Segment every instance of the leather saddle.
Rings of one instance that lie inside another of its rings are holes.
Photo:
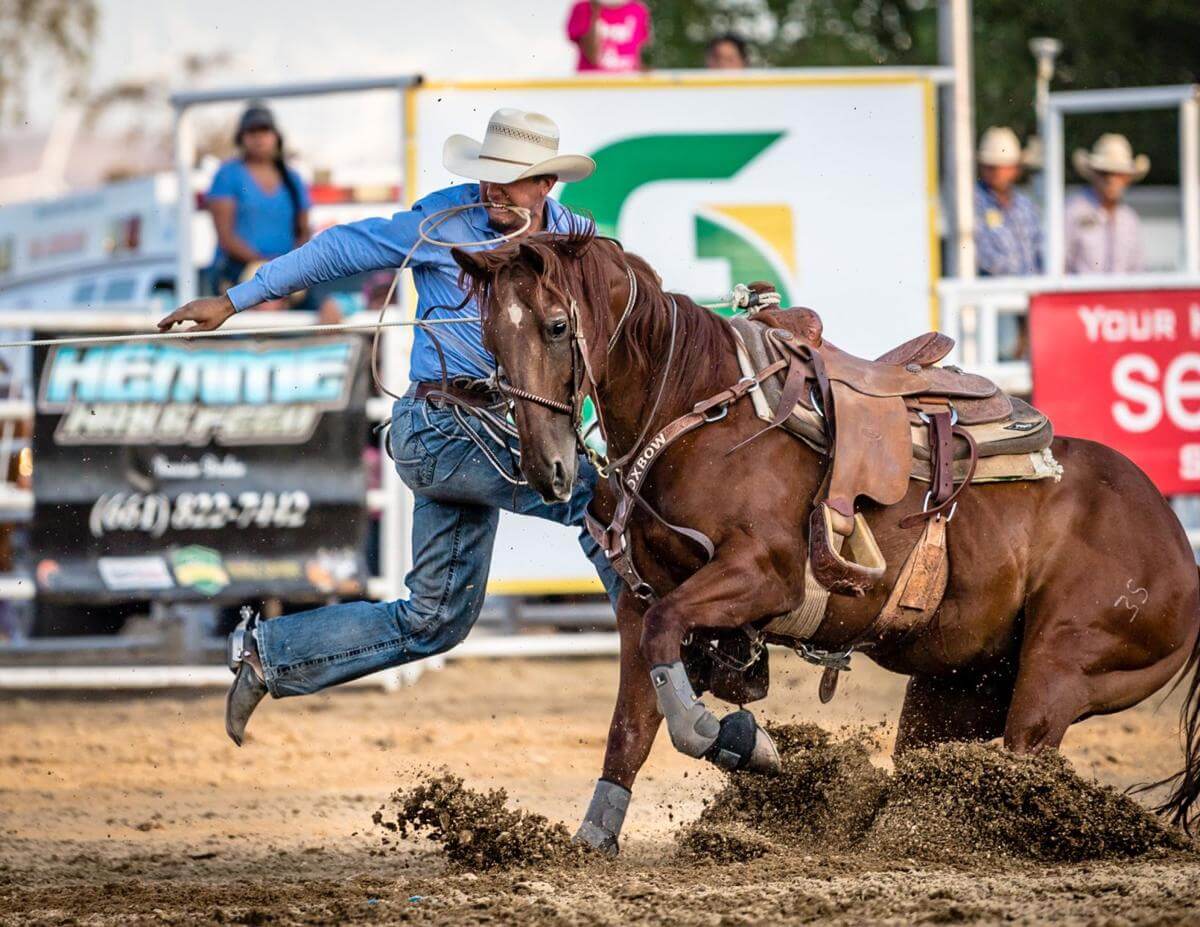
[[[783,425],[830,459],[825,478],[817,494],[809,526],[809,566],[815,579],[832,593],[863,596],[882,578],[887,566],[866,522],[855,506],[861,496],[888,507],[905,498],[910,478],[926,479],[930,485],[925,512],[911,517],[908,526],[951,509],[957,495],[973,478],[982,447],[986,456],[1034,453],[1049,447],[1053,434],[1046,418],[1026,404],[1005,394],[991,381],[951,366],[936,366],[953,348],[954,340],[938,332],[923,334],[870,361],[844,352],[824,339],[821,319],[810,309],[768,310],[731,320],[752,366],[757,370],[783,357],[794,359],[787,369],[765,384],[757,402],[769,405],[770,428]]]

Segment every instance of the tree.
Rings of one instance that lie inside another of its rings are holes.
[[[1200,2],[1185,0],[974,0],[976,126],[1009,125],[1024,137],[1035,131],[1033,62],[1026,42],[1041,35],[1059,38],[1065,45],[1053,88],[1061,90],[1200,82]],[[758,63],[767,66],[929,65],[937,62],[937,0],[648,0],[653,12],[656,43],[649,60],[656,67],[700,67],[707,40],[729,29],[747,37]],[[1152,155],[1152,182],[1172,183],[1178,180],[1178,139],[1173,112],[1072,117],[1067,123],[1067,148],[1089,145],[1101,131],[1119,131],[1129,136],[1136,149]]]
[[[0,122],[23,119],[25,96],[35,60],[47,58],[63,67],[68,93],[76,96],[82,92],[95,36],[98,15],[95,0],[0,0]]]

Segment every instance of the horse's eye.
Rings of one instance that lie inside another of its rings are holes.
[[[547,325],[547,332],[551,339],[555,340],[559,340],[566,336],[569,328],[567,321],[563,319],[558,319]]]

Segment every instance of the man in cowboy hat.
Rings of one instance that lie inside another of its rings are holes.
[[[1022,150],[1015,132],[1007,127],[989,127],[982,136],[977,154],[979,177],[974,194],[976,259],[979,275],[990,276],[1032,275],[1040,272],[1042,235],[1040,218],[1037,209],[1029,198],[1015,188],[1022,169]]]
[[[1145,177],[1150,167],[1149,158],[1143,154],[1134,157],[1130,143],[1122,134],[1108,133],[1098,139],[1090,152],[1080,148],[1074,152],[1073,162],[1077,172],[1090,183],[1091,188],[1071,197],[1064,207],[1066,272],[1075,274],[1126,273],[1143,271],[1144,263],[1139,219],[1134,209],[1121,201],[1127,188]]]
[[[458,404],[495,407],[500,399],[484,381],[494,372],[494,361],[483,347],[480,323],[439,327],[440,350],[426,330],[416,328],[411,357],[412,388],[394,406],[389,442],[397,472],[415,495],[412,531],[413,569],[405,579],[411,597],[390,602],[351,602],[263,621],[252,618],[231,635],[231,666],[237,675],[226,701],[226,732],[240,746],[249,716],[267,693],[279,697],[307,694],[380,670],[444,652],[463,640],[476,620],[483,602],[500,508],[579,527],[597,477],[594,468],[582,459],[576,489],[566,502],[548,503],[528,486],[514,487],[495,470],[463,429],[472,428],[501,461],[510,455],[479,422],[456,415],[440,398],[444,371],[450,383],[445,389]],[[328,280],[400,265],[409,255],[421,318],[478,316],[478,310],[458,284],[459,268],[448,250],[419,241],[418,226],[430,214],[462,204],[492,204],[449,216],[432,234],[442,241],[483,241],[521,229],[524,219],[508,206],[524,207],[534,218],[529,231],[569,232],[587,222],[547,196],[556,183],[584,180],[596,167],[588,156],[559,153],[559,129],[548,116],[504,108],[492,114],[482,143],[458,134],[445,141],[442,164],[450,171],[478,182],[451,186],[422,198],[408,211],[333,227],[301,247],[264,265],[251,280],[231,288],[224,296],[192,301],[158,323],[163,331],[188,320],[199,330],[215,329],[236,312]],[[601,550],[584,530],[579,538],[614,603],[620,584]]]

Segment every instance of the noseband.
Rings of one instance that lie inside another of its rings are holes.
[[[499,391],[511,400],[522,400],[545,407],[553,411],[569,415],[573,414],[574,408],[572,404],[548,398],[513,386],[503,379],[497,379]]]

